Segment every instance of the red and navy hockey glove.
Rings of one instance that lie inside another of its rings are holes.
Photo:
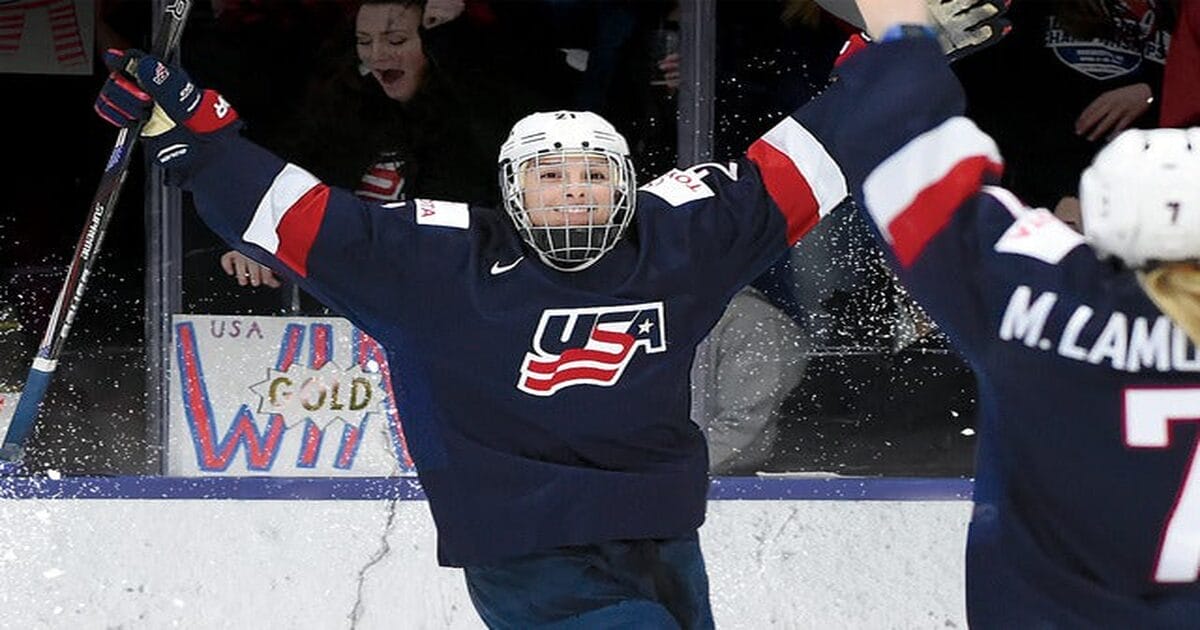
[[[158,162],[165,166],[177,167],[190,160],[179,160],[197,152],[203,145],[236,132],[242,126],[237,113],[227,101],[216,91],[197,88],[184,71],[137,50],[110,50],[105,53],[105,62],[111,72],[96,101],[95,109],[102,118],[119,127],[130,127],[143,120],[148,120],[141,133]]]

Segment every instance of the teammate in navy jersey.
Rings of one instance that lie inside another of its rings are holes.
[[[845,182],[835,164],[812,149],[812,140],[791,118],[756,142],[740,160],[670,171],[637,191],[627,142],[608,122],[589,112],[536,113],[518,122],[499,153],[505,212],[426,198],[379,204],[333,188],[239,136],[238,114],[219,94],[193,85],[184,72],[136,51],[106,55],[113,73],[96,104],[101,115],[121,126],[153,113],[144,131],[147,148],[171,181],[191,191],[203,220],[235,248],[283,272],[385,346],[409,445],[437,527],[439,563],[464,567],[469,593],[482,618],[492,627],[712,627],[707,580],[697,532],[705,516],[708,465],[703,435],[689,418],[690,368],[696,348],[734,296],[846,196]]]
[[[1200,462],[1196,461],[1200,415],[1200,216],[1200,129],[1128,131],[1100,152],[1080,180],[1085,238],[1042,209],[1029,208],[996,183],[1003,166],[994,142],[965,117],[962,91],[925,26],[919,0],[859,0],[877,41],[842,65],[842,78],[826,96],[798,113],[799,122],[844,169],[852,193],[864,208],[900,277],[977,371],[980,396],[979,444],[973,514],[967,544],[967,611],[972,628],[1200,628]]]

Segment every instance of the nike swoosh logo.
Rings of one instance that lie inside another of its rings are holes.
[[[503,265],[498,261],[494,263],[490,270],[491,275],[499,275],[511,270],[523,261],[524,257],[523,256],[506,265]]]

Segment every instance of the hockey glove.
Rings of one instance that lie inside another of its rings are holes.
[[[932,25],[937,32],[940,45],[949,59],[953,61],[992,45],[1004,37],[1011,28],[1010,22],[1003,17],[1012,0],[925,0]],[[828,12],[854,26],[865,29],[867,24],[854,0],[816,0],[818,4]]]
[[[1003,17],[1011,0],[928,0],[927,5],[942,48],[949,60],[953,61],[992,45],[1004,37],[1011,29],[1011,23]]]
[[[157,161],[164,166],[177,159],[189,157],[205,145],[237,131],[242,126],[237,113],[223,97],[215,91],[198,89],[182,69],[168,65],[139,50],[116,51],[111,49],[105,53],[105,62],[111,72],[95,103],[95,109],[102,118],[119,127],[131,127],[143,120],[148,120],[141,132]],[[170,167],[184,166],[183,160]]]

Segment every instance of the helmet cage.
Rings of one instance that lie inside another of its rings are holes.
[[[547,264],[559,270],[576,271],[591,265],[617,244],[631,220],[634,200],[631,183],[634,177],[633,168],[629,158],[605,149],[584,151],[558,150],[540,153],[516,165],[510,162],[503,165],[501,186],[506,208],[523,240],[532,247]],[[562,201],[555,204],[540,204],[530,199],[526,184],[529,178],[542,179],[541,186],[562,187],[552,196]],[[572,161],[582,164],[582,168],[589,180],[585,182],[573,181],[562,175]],[[531,213],[559,213],[566,216],[562,224],[553,224],[537,220]]]
[[[617,245],[631,221],[635,210],[635,174],[626,141],[607,121],[593,113],[560,111],[533,114],[518,122],[500,152],[500,188],[505,208],[522,239],[551,267],[563,271],[580,271],[590,266]]]

